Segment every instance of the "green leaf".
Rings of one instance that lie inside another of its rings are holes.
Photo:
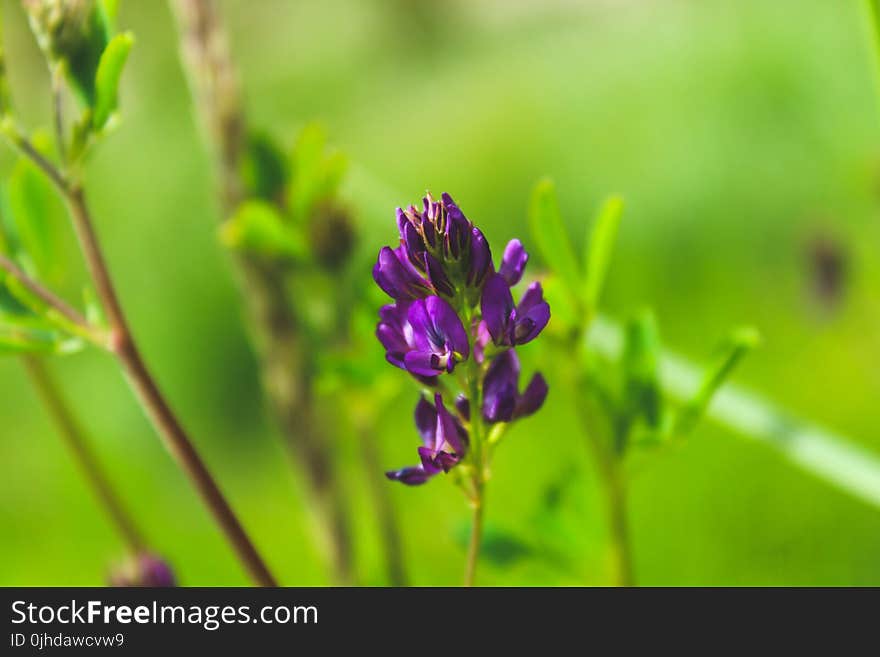
[[[326,146],[326,133],[319,123],[311,123],[303,129],[295,146],[291,160],[292,165],[289,206],[291,215],[295,222],[309,222],[317,205],[334,197],[337,193],[347,167],[347,160],[342,153],[329,151]]]
[[[7,205],[18,240],[18,245],[33,263],[37,270],[46,278],[53,279],[61,268],[59,234],[63,234],[63,206],[49,180],[28,160],[20,159],[14,166],[7,184]],[[37,139],[38,148],[41,140]]]
[[[241,166],[241,176],[248,196],[279,204],[283,201],[289,176],[288,165],[285,156],[269,136],[262,134],[250,135]]]
[[[662,412],[662,399],[658,375],[658,369],[660,353],[660,340],[656,321],[652,312],[646,310],[628,322],[625,331],[625,341],[622,362],[624,377],[624,392],[625,408],[631,419],[641,417],[651,429],[655,429],[660,425]]]
[[[581,273],[572,244],[561,216],[553,182],[547,178],[537,184],[532,193],[529,210],[529,219],[533,238],[537,244],[541,255],[546,265],[558,275],[570,294],[572,301],[579,304],[581,296]]]
[[[488,522],[484,529],[480,549],[480,559],[499,567],[508,567],[526,558],[533,556],[534,552],[533,547],[511,531]],[[457,526],[455,533],[456,542],[462,546],[466,546],[470,536],[471,528],[470,523],[462,523]]]
[[[567,287],[566,288],[557,274],[550,274],[541,280],[544,296],[552,311],[552,321],[548,325],[546,330],[554,334],[561,335],[567,337],[580,326],[580,318],[574,306],[571,302]]]
[[[585,267],[586,273],[584,292],[584,300],[587,311],[591,316],[597,312],[600,298],[611,260],[612,255],[624,206],[623,198],[616,196],[611,196],[604,202],[595,221],[593,222],[586,245]]]
[[[721,386],[744,356],[760,344],[760,335],[757,330],[751,327],[744,327],[733,331],[719,349],[719,353],[713,365],[706,370],[701,384],[696,394],[680,411],[675,420],[672,430],[673,437],[684,437],[691,431],[703,415],[716,391]]]
[[[20,353],[48,353],[63,354],[72,353],[79,350],[83,347],[83,343],[80,339],[70,338],[57,332],[17,325],[0,324],[0,354],[9,353],[15,354]]]
[[[119,4],[119,0],[100,0],[101,4],[108,27],[108,29],[112,29],[118,14]]]
[[[276,207],[264,201],[253,200],[243,203],[232,217],[223,224],[220,231],[221,241],[229,248],[254,254],[273,260],[288,261],[302,261],[308,259],[308,250],[302,237],[295,228],[285,223]]]
[[[95,98],[93,109],[92,124],[96,130],[102,130],[117,107],[118,101],[118,90],[121,74],[134,41],[133,35],[129,32],[124,32],[113,37],[101,55],[95,78]]]

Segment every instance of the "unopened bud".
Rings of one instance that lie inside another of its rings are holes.
[[[94,0],[22,0],[33,32],[42,51],[53,66],[63,64],[70,83],[88,105],[93,103],[95,94],[95,79],[99,61],[109,41],[109,25],[101,3]]]
[[[350,213],[343,207],[331,202],[326,202],[316,208],[309,222],[309,240],[314,254],[319,263],[328,269],[335,270],[340,268],[352,252],[355,243],[356,233]]]
[[[110,586],[123,587],[176,587],[176,581],[172,570],[166,561],[156,555],[144,552],[131,558],[114,568],[110,574],[109,579]]]

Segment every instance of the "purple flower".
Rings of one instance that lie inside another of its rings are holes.
[[[499,272],[507,282],[510,287],[514,286],[521,280],[523,272],[528,261],[529,257],[522,244],[518,239],[513,239],[507,245],[504,252]]]
[[[422,297],[432,293],[432,289],[430,285],[412,265],[402,247],[395,249],[386,246],[380,250],[377,262],[373,270],[373,276],[380,288],[396,300],[410,300]]]
[[[401,244],[397,249],[383,248],[374,270],[374,278],[381,288],[392,297],[399,300],[410,300],[436,294],[458,304],[461,292],[469,291],[468,297],[478,299],[485,278],[492,269],[491,253],[485,237],[464,215],[449,195],[444,193],[437,202],[428,194],[423,200],[421,211],[412,205],[405,209],[397,208],[396,215]]]
[[[419,401],[415,410],[415,422],[423,444],[418,450],[421,461],[419,465],[406,467],[395,471],[385,472],[388,478],[409,485],[419,485],[441,472],[447,472],[461,461],[466,451],[468,440],[467,433],[459,421],[444,406],[441,395],[436,393],[434,406],[423,397]]]
[[[540,372],[534,375],[523,393],[519,393],[520,362],[514,350],[510,349],[501,353],[493,359],[485,376],[483,386],[483,416],[489,423],[508,422],[533,414],[542,407],[548,392],[548,386]]]
[[[457,362],[467,359],[469,352],[468,336],[460,319],[453,308],[442,298],[434,296],[412,302],[407,312],[407,319],[411,336],[405,328],[402,335],[411,349],[404,354],[403,359],[404,368],[413,374],[421,376],[433,376],[446,372],[452,372]]]
[[[422,440],[419,464],[385,473],[388,478],[409,485],[421,485],[440,472],[447,472],[465,459],[470,439],[465,427],[479,429],[482,424],[507,423],[534,413],[542,406],[548,393],[547,382],[537,373],[521,393],[519,389],[520,366],[514,347],[533,340],[549,322],[550,310],[539,283],[530,285],[516,305],[510,289],[520,281],[530,257],[519,240],[513,239],[506,245],[497,274],[489,245],[483,233],[468,220],[450,196],[444,193],[437,202],[428,193],[420,208],[413,206],[395,211],[401,243],[396,248],[384,247],[372,274],[381,288],[395,299],[395,303],[381,307],[376,334],[386,352],[386,359],[427,385],[441,390],[451,404],[448,411],[439,392],[434,397],[434,405],[423,397],[416,406],[415,421]],[[453,372],[457,364],[471,357],[476,365],[457,377],[445,377],[441,386],[439,376]],[[473,389],[482,402],[474,407],[463,391]],[[488,459],[486,443],[470,446]]]
[[[527,289],[518,305],[514,306],[509,284],[502,274],[494,274],[485,282],[481,302],[482,318],[494,343],[499,346],[512,346],[526,343],[534,339],[548,323],[550,316],[550,307],[544,299],[540,283],[534,282]]]

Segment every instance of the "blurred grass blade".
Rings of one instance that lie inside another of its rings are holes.
[[[730,375],[735,367],[744,356],[758,345],[760,340],[757,330],[750,328],[742,328],[733,332],[721,349],[720,354],[715,363],[705,371],[702,381],[694,397],[689,400],[681,410],[672,429],[673,437],[684,436],[690,432],[705,412],[713,396],[721,385]]]
[[[95,88],[95,100],[93,112],[93,125],[96,130],[103,129],[116,109],[118,102],[118,89],[122,71],[134,41],[133,35],[128,31],[112,38],[100,58],[96,73]]]
[[[640,415],[651,429],[655,429],[659,426],[662,412],[662,397],[660,391],[658,373],[660,350],[660,339],[654,314],[650,311],[645,310],[626,324],[623,357],[623,369],[625,380],[625,406],[632,419]]]
[[[875,508],[880,509],[880,455],[858,446],[850,439],[808,422],[797,419],[756,394],[728,382],[718,390],[705,412],[706,416],[747,438],[762,441],[775,448],[792,463],[809,473]],[[679,355],[665,351],[660,361],[660,379],[665,393],[679,400],[692,399],[703,384],[704,375],[701,368]],[[599,316],[591,327],[589,339],[591,347],[608,358],[620,358],[623,346],[622,328],[609,319]]]
[[[869,35],[871,54],[874,63],[875,85],[878,95],[878,100],[880,100],[880,0],[863,0],[867,28]]]
[[[535,187],[531,197],[529,209],[529,220],[533,238],[547,267],[557,273],[574,300],[579,300],[582,279],[580,269],[569,237],[560,212],[554,184],[550,179],[542,179]]]
[[[624,200],[618,196],[612,196],[605,201],[595,221],[591,226],[586,245],[585,265],[586,273],[584,296],[585,307],[590,315],[595,314],[598,310],[599,301],[610,264],[624,207]]]

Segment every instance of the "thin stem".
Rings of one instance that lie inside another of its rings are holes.
[[[635,585],[628,525],[627,491],[620,463],[615,463],[606,476],[606,496],[608,503],[609,526],[611,531],[611,544],[616,576],[617,586],[630,587]]]
[[[580,394],[579,403],[576,404],[586,436],[586,442],[592,453],[596,465],[606,504],[606,510],[614,574],[614,583],[618,586],[635,586],[631,547],[629,537],[627,515],[626,486],[621,460],[610,442],[603,440],[603,433],[596,420],[601,413],[599,405],[594,403],[586,379],[582,379],[577,382],[576,388]]]
[[[322,552],[329,554],[334,578],[340,584],[350,583],[354,576],[353,544],[341,482],[336,474],[331,440],[321,428],[312,394],[315,365],[312,346],[307,343],[298,314],[290,301],[285,269],[240,254],[235,260],[259,362],[262,385],[276,423],[285,438],[285,446],[303,475],[315,515]],[[244,198],[240,163],[246,131],[245,115],[235,70],[215,3],[209,0],[175,0],[172,4],[178,19],[184,64],[208,144],[211,148],[218,177],[223,219],[231,215]]]
[[[471,505],[473,509],[473,518],[465,571],[464,585],[469,587],[474,585],[483,529],[483,511],[485,502],[486,464],[487,454],[482,415],[481,378],[481,368],[475,357],[471,358],[468,375],[470,405],[471,409],[470,436],[470,448],[473,464]]]
[[[381,475],[382,469],[375,443],[376,434],[372,423],[362,422],[358,429],[362,457],[368,480],[369,490],[377,516],[377,522],[382,539],[388,579],[391,586],[399,587],[408,586],[403,547],[395,511],[387,482]]]
[[[473,510],[472,525],[467,556],[464,582],[464,586],[471,587],[474,585],[483,529],[483,518],[484,496],[483,486],[481,484],[479,489],[475,490],[475,494],[472,502]]]
[[[112,330],[111,346],[147,414],[168,449],[191,480],[241,561],[255,582],[263,586],[277,586],[275,581],[244,530],[144,363],[129,328],[95,232],[83,191],[80,187],[70,188],[67,199],[76,232],[88,267]]]
[[[11,260],[0,253],[0,269],[4,270],[30,292],[73,324],[80,328],[84,334],[94,334],[94,329],[83,316],[65,301],[30,277]]]
[[[67,194],[70,186],[68,180],[56,166],[39,152],[20,127],[7,115],[0,122],[0,131],[10,144],[37,166],[59,190],[63,196]]]
[[[50,73],[52,82],[52,92],[54,108],[54,124],[57,147],[59,158],[63,165],[67,160],[66,142],[64,131],[63,96],[63,80],[60,65],[55,65],[51,67]]]
[[[63,396],[58,386],[42,361],[32,356],[24,356],[22,361],[35,388],[58,428],[59,432],[73,455],[95,495],[132,554],[136,554],[144,550],[146,544],[142,534],[135,521],[114,489],[91,447],[82,429]]]
[[[276,586],[275,582],[213,478],[209,472],[144,364],[129,328],[95,232],[83,191],[79,186],[71,185],[55,166],[43,157],[18,130],[10,130],[9,120],[3,122],[2,131],[19,150],[39,167],[56,186],[67,203],[84,258],[111,328],[110,349],[117,357],[151,421],[168,449],[191,480],[239,558],[253,579],[262,586]]]

